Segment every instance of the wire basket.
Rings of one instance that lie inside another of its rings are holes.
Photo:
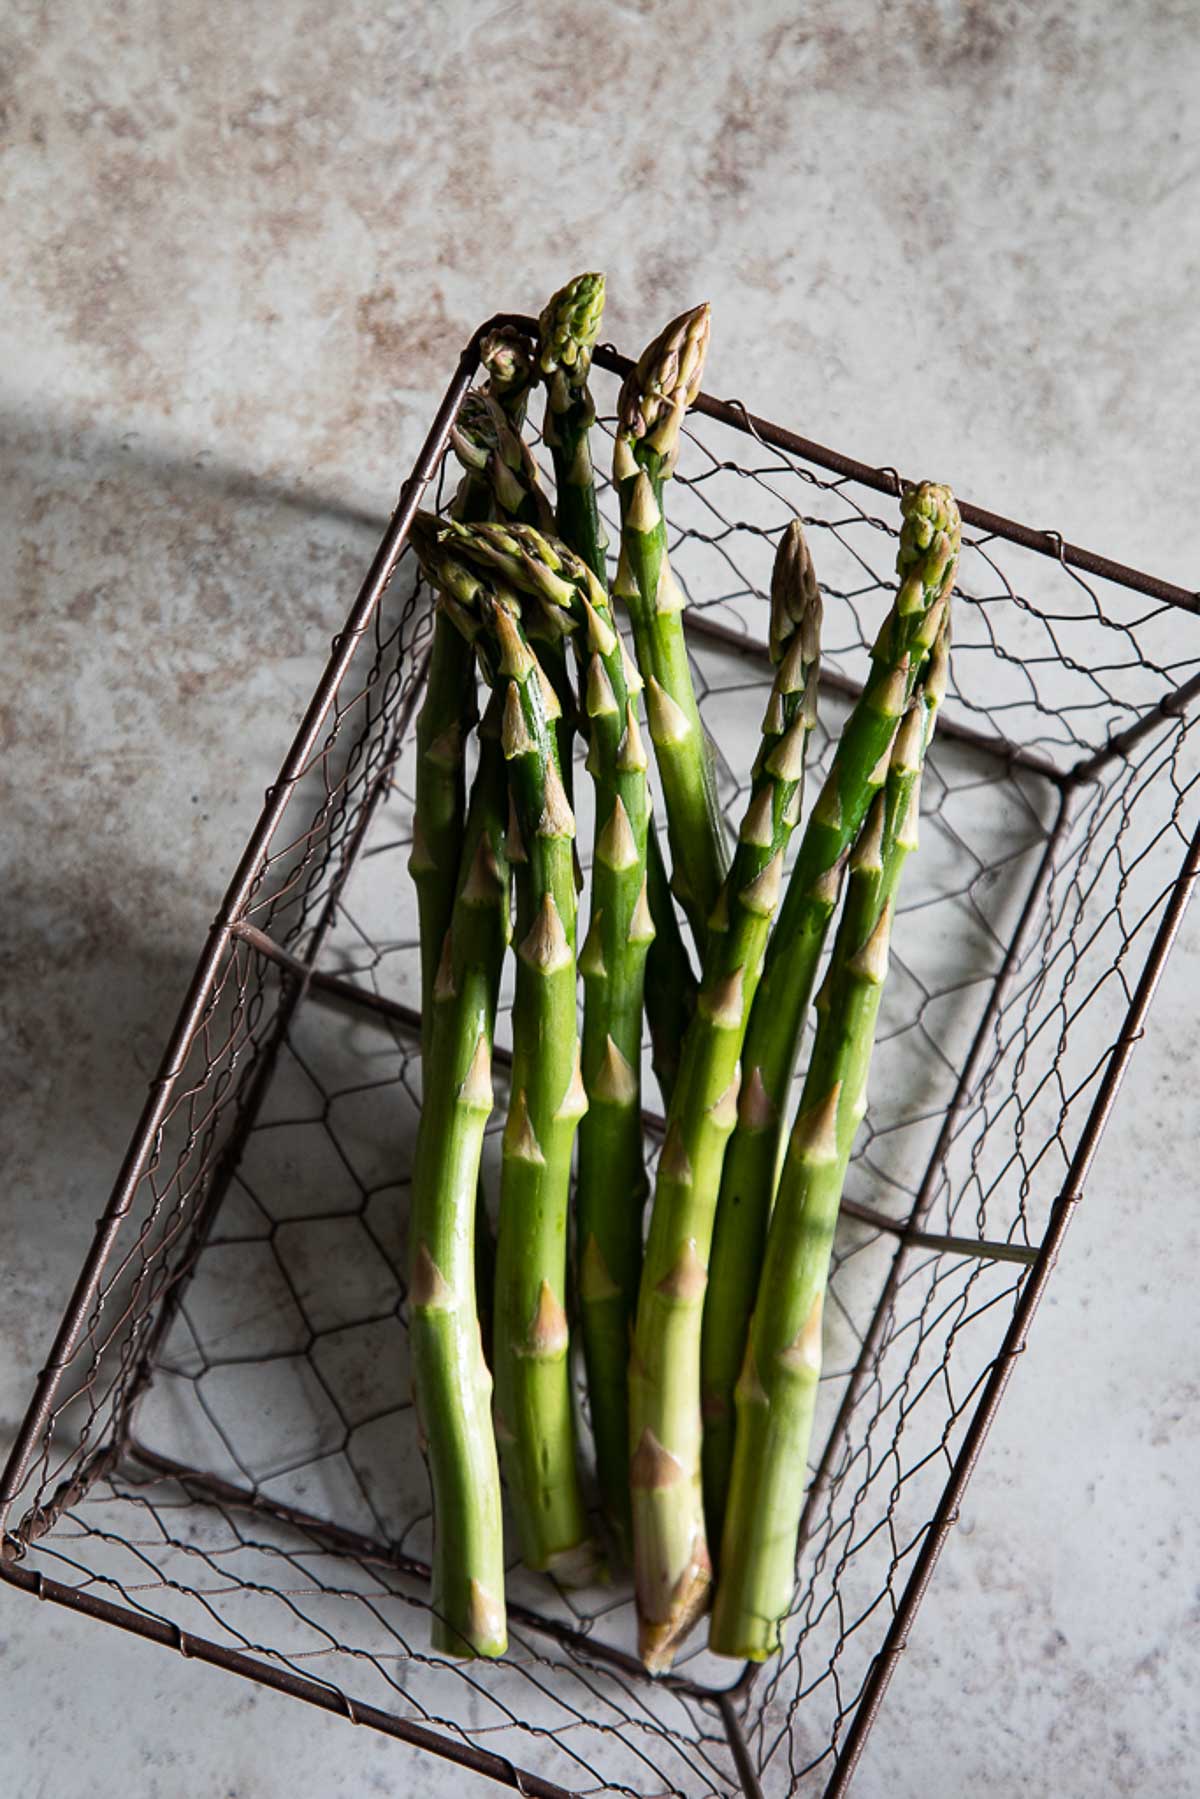
[[[224,900],[11,1456],[2,1489],[7,1582],[411,1742],[530,1794],[841,1794],[847,1786],[1057,1254],[1200,866],[1200,764],[1185,707],[1200,686],[1196,596],[966,505],[951,684],[924,786],[922,845],[905,878],[872,1084],[837,1236],[818,1419],[794,1600],[783,1655],[756,1671],[708,1655],[701,1628],[671,1674],[651,1681],[637,1663],[630,1587],[572,1593],[510,1569],[510,1652],[501,1663],[447,1661],[430,1648],[430,1504],[409,1395],[403,1245],[408,1170],[420,1102],[418,946],[406,864],[412,816],[413,731],[431,615],[404,548],[409,520],[431,482],[440,494],[449,425],[476,368],[482,331],[471,340]],[[751,417],[740,404],[700,399],[671,493],[672,562],[686,593],[696,682],[732,816],[745,793],[767,670],[764,596],[777,537],[795,513],[805,520],[826,600],[822,719],[812,750],[825,763],[893,588],[898,475],[860,465]],[[602,415],[630,363],[608,348],[595,358]],[[484,1161],[495,1191],[501,1092]],[[581,846],[590,840],[588,783],[579,781]]]

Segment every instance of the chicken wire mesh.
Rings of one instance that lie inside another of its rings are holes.
[[[448,1662],[429,1647],[431,1515],[407,1373],[404,1228],[410,1159],[421,1100],[418,943],[406,863],[412,820],[413,719],[431,616],[402,540],[427,480],[447,498],[447,425],[477,362],[478,333],[464,358],[216,923],[5,1475],[4,1575],[12,1582],[429,1747],[529,1793],[831,1793],[844,1790],[1056,1251],[1195,876],[1200,762],[1185,703],[1200,682],[1200,638],[1187,595],[967,508],[950,691],[924,786],[920,847],[904,877],[866,1121],[855,1152],[833,1260],[821,1394],[796,1587],[783,1655],[757,1672],[708,1655],[701,1628],[668,1677],[650,1681],[637,1665],[631,1589],[619,1571],[604,1588],[572,1593],[510,1566],[510,1652],[500,1664]],[[687,595],[697,695],[721,754],[722,798],[736,820],[746,793],[766,680],[764,600],[775,544],[792,515],[804,518],[826,602],[821,718],[812,753],[824,768],[894,585],[897,479],[802,444],[729,404],[705,401],[693,417],[671,500],[672,563]],[[484,1172],[493,1205],[504,1100],[502,1057]],[[621,357],[601,352],[598,400],[610,416]],[[579,845],[591,841],[589,782],[579,778]],[[506,986],[497,1044],[511,1044]]]

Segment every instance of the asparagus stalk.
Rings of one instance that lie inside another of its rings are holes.
[[[790,530],[780,565],[783,574],[799,575],[792,600],[788,634],[764,721],[764,742],[754,767],[751,794],[731,867],[710,919],[704,975],[668,1114],[640,1289],[630,1376],[633,1511],[640,1653],[652,1672],[668,1667],[677,1647],[707,1603],[711,1575],[701,1491],[700,1347],[706,1272],[724,1148],[736,1114],[742,1040],[781,886],[785,851],[800,811],[807,739],[814,723],[820,605],[798,522]]]
[[[589,926],[579,963],[584,979],[583,1075],[589,1109],[580,1123],[576,1208],[577,1287],[597,1470],[604,1509],[623,1560],[629,1558],[632,1536],[628,1481],[628,1355],[642,1257],[642,1220],[648,1194],[641,1115],[641,1048],[643,992],[647,954],[654,932],[645,883],[649,811],[644,750],[635,694],[626,683],[623,655],[604,591],[588,573],[593,589],[587,644],[590,653],[584,684],[590,731],[588,767],[594,781],[595,817]]]
[[[813,1052],[771,1219],[758,1296],[736,1395],[737,1430],[710,1639],[714,1652],[758,1661],[781,1649],[781,1626],[793,1596],[798,1532],[821,1362],[822,1314],[833,1238],[850,1154],[865,1109],[867,1079],[888,956],[895,892],[906,855],[916,846],[922,761],[945,680],[948,627],[943,621],[923,689],[909,708],[893,745],[885,789],[875,795],[852,856],[845,906],[817,1008],[818,1020]]]
[[[499,1472],[490,1415],[491,1379],[485,1363],[476,1309],[474,1229],[477,1185],[484,1128],[492,1107],[491,1055],[500,967],[508,937],[508,875],[503,842],[506,772],[498,738],[499,716],[492,705],[480,729],[480,760],[466,823],[462,872],[431,998],[424,1094],[412,1186],[409,1271],[409,1325],[415,1395],[431,1478],[434,1508],[433,1645],[444,1654],[498,1656],[506,1649],[504,1570]]]
[[[702,1412],[704,1421],[703,1468],[706,1526],[711,1545],[720,1548],[724,1497],[733,1451],[734,1431],[733,1394],[742,1357],[747,1314],[744,1310],[744,1278],[731,1279],[731,1269],[740,1272],[747,1257],[746,1236],[759,1228],[755,1211],[748,1212],[738,1191],[728,1200],[724,1177],[715,1222],[703,1319],[701,1359]],[[788,657],[808,657],[812,668],[805,694],[815,711],[816,669],[822,612],[820,594],[809,547],[799,520],[792,522],[781,538],[772,572],[769,635],[769,652],[778,669],[786,669]],[[753,1076],[740,1095],[739,1115],[742,1123],[753,1122],[762,1102],[762,1091]],[[759,765],[770,752],[773,731],[785,721],[774,695],[768,710]]]
[[[663,487],[674,472],[683,417],[699,391],[709,337],[710,309],[704,304],[678,317],[650,344],[621,387],[613,471],[621,512],[621,551],[614,591],[629,610],[638,662],[647,684],[648,720],[665,799],[675,887],[703,951],[706,924],[728,863],[728,849],[716,789],[713,759],[694,695],[682,623],[683,595],[669,567],[663,507]]]
[[[435,616],[425,699],[417,726],[418,751],[413,851],[409,865],[417,889],[422,991],[422,1052],[427,1058],[431,1043],[432,989],[451,906],[464,826],[463,736],[477,709],[475,659],[470,641],[440,612]],[[505,327],[484,338],[480,359],[489,376],[486,389],[466,394],[450,439],[465,472],[452,506],[455,516],[465,521],[489,518],[494,507],[536,521],[545,515],[546,501],[538,486],[537,467],[520,436],[534,370],[527,339]],[[494,1242],[481,1180],[476,1191],[476,1289],[483,1296],[479,1309],[485,1356],[491,1353],[491,1297],[494,1285]]]
[[[542,436],[551,452],[556,482],[556,534],[587,563],[600,582],[606,582],[606,536],[598,510],[589,438],[596,412],[588,384],[592,354],[599,332],[605,297],[605,278],[601,273],[584,273],[571,280],[551,298],[539,318],[538,367],[548,389]]]
[[[464,762],[465,741],[478,711],[475,656],[470,642],[440,609],[435,615],[424,699],[416,723],[416,762],[413,842],[408,866],[417,892],[422,1000],[422,1055],[429,1055],[432,989],[452,908],[462,848],[466,805]],[[486,458],[462,456],[470,436],[461,428],[451,434],[451,441],[464,466],[464,476],[453,502],[454,515],[467,522],[489,517],[496,483],[489,475]],[[465,396],[458,423],[470,420],[488,402],[483,394]]]
[[[871,670],[864,691],[844,725],[829,773],[806,826],[768,951],[743,1050],[743,1088],[738,1120],[725,1157],[706,1308],[704,1409],[711,1439],[706,1461],[706,1502],[713,1542],[719,1544],[729,1466],[728,1411],[745,1341],[786,1129],[785,1106],[797,1050],[830,920],[836,907],[845,861],[872,799],[885,778],[891,743],[948,607],[959,551],[960,519],[948,488],[925,482],[902,495],[903,523],[897,562],[898,592],[873,648]]]
[[[532,1569],[549,1571],[568,1584],[585,1581],[593,1571],[593,1547],[576,1472],[565,1303],[567,1218],[572,1149],[577,1125],[588,1104],[580,1073],[576,1012],[574,820],[563,788],[548,698],[535,658],[513,614],[493,602],[490,622],[498,644],[498,674],[505,687],[503,739],[520,852],[509,846],[516,859],[518,967],[513,1012],[512,1096],[503,1140],[495,1321],[496,1422],[524,1559]]]

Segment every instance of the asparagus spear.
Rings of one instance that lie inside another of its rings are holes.
[[[565,286],[548,303],[539,320],[539,367],[547,379],[548,395],[543,434],[553,456],[557,492],[556,527],[559,538],[589,566],[600,581],[606,581],[606,536],[597,505],[589,433],[596,413],[587,382],[604,303],[604,276],[584,273]],[[677,1070],[682,1038],[694,1007],[696,980],[679,927],[654,823],[650,820],[647,854],[650,910],[655,930],[647,955],[645,994],[655,1070],[665,1105]]]
[[[636,693],[626,682],[624,660],[605,592],[588,572],[592,588],[587,645],[590,655],[584,685],[590,730],[589,767],[596,791],[590,924],[579,962],[584,979],[583,1077],[589,1104],[580,1126],[576,1208],[577,1287],[598,1476],[604,1508],[623,1560],[629,1557],[632,1539],[628,1480],[628,1353],[641,1264],[643,1213],[648,1192],[641,1113],[642,1004],[647,952],[654,935],[646,888],[646,858],[649,815],[645,754],[638,717]]]
[[[565,1307],[567,1218],[572,1148],[577,1125],[588,1104],[580,1073],[576,1012],[574,820],[563,789],[548,697],[535,659],[513,614],[494,601],[490,625],[498,645],[498,675],[505,687],[503,739],[520,852],[509,846],[516,860],[518,966],[513,1011],[512,1096],[503,1141],[495,1319],[496,1423],[525,1562],[570,1583],[587,1580],[593,1568],[593,1546],[577,1478]]]
[[[873,648],[871,670],[863,693],[844,725],[827,778],[807,823],[768,951],[743,1050],[743,1088],[738,1120],[725,1157],[706,1308],[704,1409],[711,1440],[706,1459],[706,1502],[712,1541],[719,1544],[729,1466],[729,1410],[749,1320],[786,1127],[784,1111],[796,1053],[830,919],[836,907],[845,860],[872,799],[884,781],[890,744],[948,607],[960,542],[960,520],[953,497],[945,487],[926,482],[902,495],[903,523],[897,562],[898,592]]]
[[[715,1223],[703,1317],[701,1364],[702,1409],[704,1422],[703,1463],[706,1525],[710,1544],[719,1549],[724,1497],[734,1440],[733,1393],[742,1357],[746,1323],[743,1282],[730,1279],[730,1268],[740,1268],[746,1256],[747,1211],[738,1192],[728,1201],[723,1179]],[[812,557],[801,524],[793,520],[781,538],[772,572],[769,635],[770,654],[777,667],[786,664],[787,656],[807,656],[814,664],[818,653],[822,608]],[[763,1097],[753,1077],[739,1098],[742,1123],[753,1119]],[[773,698],[765,726],[777,728],[782,722]],[[805,695],[815,707],[815,667]],[[768,731],[759,760],[767,754],[771,739]],[[751,1211],[751,1230],[758,1221]]]
[[[821,1361],[821,1325],[831,1248],[849,1157],[866,1105],[867,1079],[887,962],[895,892],[906,855],[916,846],[921,766],[945,680],[948,625],[943,621],[928,673],[895,738],[885,789],[875,795],[851,859],[846,901],[817,1009],[816,1039],[770,1225],[758,1296],[736,1395],[737,1431],[709,1645],[715,1652],[760,1661],[781,1648],[781,1624],[793,1596],[798,1531]]]
[[[605,297],[605,278],[598,272],[578,275],[551,298],[539,318],[538,367],[548,387],[542,435],[552,454],[556,487],[556,528],[558,536],[586,562],[601,582],[606,582],[606,536],[598,511],[589,436],[596,415],[588,383],[593,349],[598,337]]]
[[[709,337],[710,309],[704,304],[678,317],[650,344],[621,387],[613,471],[621,511],[621,551],[614,591],[629,610],[638,662],[647,684],[648,720],[664,794],[676,890],[703,950],[706,923],[728,864],[728,849],[717,795],[712,756],[695,699],[681,620],[683,595],[669,568],[663,506],[664,485],[674,472],[683,417],[699,391]]]
[[[706,1272],[722,1159],[737,1107],[741,1044],[782,882],[784,854],[800,810],[807,739],[815,719],[820,602],[798,523],[791,527],[778,563],[781,579],[795,579],[787,637],[764,722],[764,742],[754,767],[750,799],[731,867],[710,919],[704,975],[668,1114],[640,1289],[630,1375],[633,1511],[640,1653],[652,1672],[668,1667],[678,1645],[707,1603],[711,1573],[701,1493],[700,1349]]]
[[[499,715],[492,704],[480,729],[480,760],[467,817],[462,871],[430,1005],[429,1042],[412,1189],[409,1272],[409,1323],[415,1396],[429,1466],[434,1498],[433,1645],[445,1654],[499,1656],[506,1648],[503,1552],[499,1472],[490,1415],[491,1380],[484,1358],[476,1309],[474,1228],[477,1183],[484,1128],[492,1107],[491,1053],[500,968],[508,936],[508,875],[503,842],[506,771],[498,737]]]
[[[465,792],[463,749],[477,706],[475,660],[470,641],[440,612],[435,615],[425,697],[417,726],[417,762],[413,845],[409,866],[417,890],[422,994],[422,1054],[427,1057],[431,1046],[432,994],[441,947],[449,921],[464,830]],[[527,340],[504,327],[484,338],[480,357],[489,377],[485,390],[465,395],[451,441],[466,471],[452,505],[456,516],[464,520],[484,519],[511,494],[517,517],[541,518],[546,503],[538,487],[536,465],[519,436],[534,370]],[[485,1353],[490,1355],[494,1244],[481,1181],[476,1202],[476,1286],[484,1294],[479,1313]]]
[[[485,488],[488,504],[484,507],[456,506],[454,517],[467,524],[493,516],[549,529],[552,514],[533,455],[519,432],[534,366],[527,344],[514,333],[506,333],[493,359],[495,366],[486,390],[470,390],[462,402],[450,442],[466,472],[465,489],[470,482]],[[555,726],[562,774],[569,802],[573,791],[572,742],[578,723],[575,695],[560,635],[545,618],[530,621],[531,635],[537,636],[539,661],[554,687],[560,713]],[[505,372],[517,346],[523,346],[519,377],[503,390],[505,399],[519,398],[509,417],[496,393],[498,368]],[[494,339],[484,339],[485,352]]]

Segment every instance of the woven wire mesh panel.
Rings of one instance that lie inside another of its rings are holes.
[[[1200,670],[1200,628],[1185,612],[983,530],[968,531],[960,570],[951,687],[924,784],[920,850],[905,872],[865,1125],[857,1145],[835,1249],[804,1542],[784,1653],[754,1681],[706,1651],[701,1628],[668,1679],[650,1682],[638,1670],[629,1583],[570,1594],[510,1567],[510,1652],[501,1664],[448,1662],[430,1649],[428,1583],[432,1519],[409,1389],[404,1278],[408,1178],[421,1098],[415,910],[406,869],[413,805],[411,722],[430,613],[407,556],[386,588],[360,604],[218,931],[92,1262],[88,1287],[15,1464],[8,1539],[11,1567],[118,1605],[178,1647],[206,1641],[354,1717],[431,1726],[460,1759],[539,1791],[711,1794],[827,1791],[1047,1230],[1200,814],[1198,743],[1176,695]],[[824,769],[894,588],[895,501],[761,436],[726,412],[694,419],[670,499],[673,566],[689,598],[696,692],[721,754],[722,797],[735,822],[743,806],[765,693],[765,599],[774,547],[792,515],[805,519],[825,598],[823,699],[812,755]],[[494,1206],[504,1094],[502,1064],[484,1171]],[[591,839],[590,784],[579,774],[579,845]],[[497,1044],[512,1043],[505,982]],[[610,420],[614,390],[605,375],[597,395]]]

